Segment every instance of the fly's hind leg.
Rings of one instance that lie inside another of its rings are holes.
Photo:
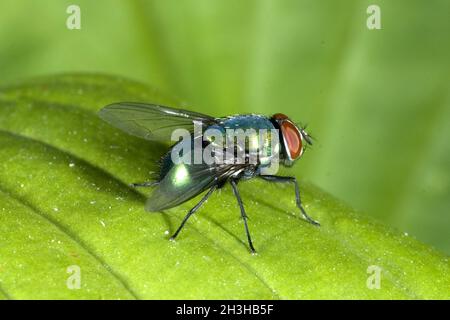
[[[316,226],[320,226],[320,223],[311,218],[306,212],[306,211],[303,207],[300,196],[300,191],[298,183],[296,178],[294,177],[289,177],[270,175],[261,175],[260,177],[265,180],[267,181],[283,183],[293,183],[295,187],[295,191],[296,201],[297,206],[300,210],[304,219],[308,221],[310,223]]]
[[[133,187],[151,187],[155,186],[159,184],[159,181],[146,181],[148,182],[136,183],[131,183],[130,186]]]
[[[190,217],[192,215],[197,211],[210,196],[217,188],[217,185],[213,185],[210,189],[200,201],[191,209],[189,211],[185,217],[184,218],[181,224],[176,231],[171,237],[170,239],[173,240],[175,239],[184,226],[187,221]]]

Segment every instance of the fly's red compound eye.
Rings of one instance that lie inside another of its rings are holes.
[[[289,121],[283,121],[281,124],[281,130],[285,145],[287,151],[291,160],[294,160],[301,156],[303,150],[302,147],[302,141],[301,134],[298,128],[294,124]]]

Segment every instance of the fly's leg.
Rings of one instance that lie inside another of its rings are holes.
[[[133,187],[151,187],[155,186],[159,184],[159,181],[146,181],[148,182],[138,183],[131,183],[130,186]]]
[[[197,211],[210,196],[217,188],[217,185],[213,185],[210,189],[200,201],[191,209],[189,211],[185,217],[184,218],[181,224],[176,231],[171,237],[170,240],[174,240],[182,229],[189,218],[192,215]]]
[[[261,175],[260,177],[265,180],[267,181],[283,183],[294,183],[295,188],[296,202],[297,206],[301,211],[302,215],[304,218],[306,220],[310,223],[316,226],[320,226],[320,223],[314,220],[307,214],[305,209],[303,208],[300,196],[300,191],[298,183],[296,178],[294,177],[289,177],[270,175]]]
[[[249,246],[252,253],[256,253],[255,249],[254,249],[253,245],[248,226],[247,221],[247,215],[246,215],[242,200],[239,193],[237,186],[237,181],[239,181],[235,179],[231,179],[230,182],[233,189],[233,192],[236,198],[239,205],[242,219],[243,219],[246,233]]]

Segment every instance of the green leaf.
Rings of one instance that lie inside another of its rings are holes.
[[[3,88],[0,93],[0,297],[5,298],[114,298],[253,298],[257,299],[340,298],[449,298],[450,268],[448,258],[421,244],[407,235],[394,232],[375,222],[366,219],[311,184],[301,183],[304,202],[309,214],[323,223],[319,229],[301,219],[295,205],[293,187],[272,184],[257,180],[239,184],[250,219],[249,223],[258,255],[249,254],[237,204],[228,186],[213,196],[190,221],[175,242],[168,241],[168,235],[173,232],[195,200],[163,213],[144,212],[145,194],[129,187],[128,183],[147,180],[151,171],[157,170],[156,162],[166,148],[162,145],[132,137],[113,128],[99,119],[96,113],[105,104],[126,100],[153,102],[178,106],[178,102],[153,89],[128,80],[107,76],[78,74],[49,77]],[[368,289],[369,266],[381,267],[380,289]],[[69,289],[67,283],[72,275],[70,266],[79,266],[81,274],[81,289]]]
[[[123,1],[97,0],[76,0],[81,9],[82,30],[68,30],[65,25],[67,6],[73,2],[48,0],[33,1],[1,0],[0,5],[0,43],[5,44],[0,51],[1,84],[38,75],[65,72],[91,71],[122,75],[150,83],[188,101],[198,111],[221,115],[237,113],[285,113],[297,121],[308,123],[312,134],[317,138],[313,153],[307,153],[301,163],[292,172],[311,181],[368,214],[408,232],[450,255],[450,145],[447,140],[450,135],[450,44],[448,40],[450,0],[435,0],[432,5],[422,0],[348,0],[344,1],[326,0],[229,0],[225,1],[133,0]],[[374,4],[380,5],[382,30],[370,30],[366,27],[367,7]],[[46,23],[30,23],[30,18]]]

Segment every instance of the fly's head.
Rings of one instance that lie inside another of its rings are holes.
[[[285,115],[280,113],[278,113],[271,117],[272,121],[279,130],[279,136],[282,147],[280,160],[281,160],[283,165],[288,166],[292,166],[294,162],[300,158],[303,154],[307,145],[312,145],[312,139],[305,130],[305,127],[301,127],[297,125],[292,121]]]

